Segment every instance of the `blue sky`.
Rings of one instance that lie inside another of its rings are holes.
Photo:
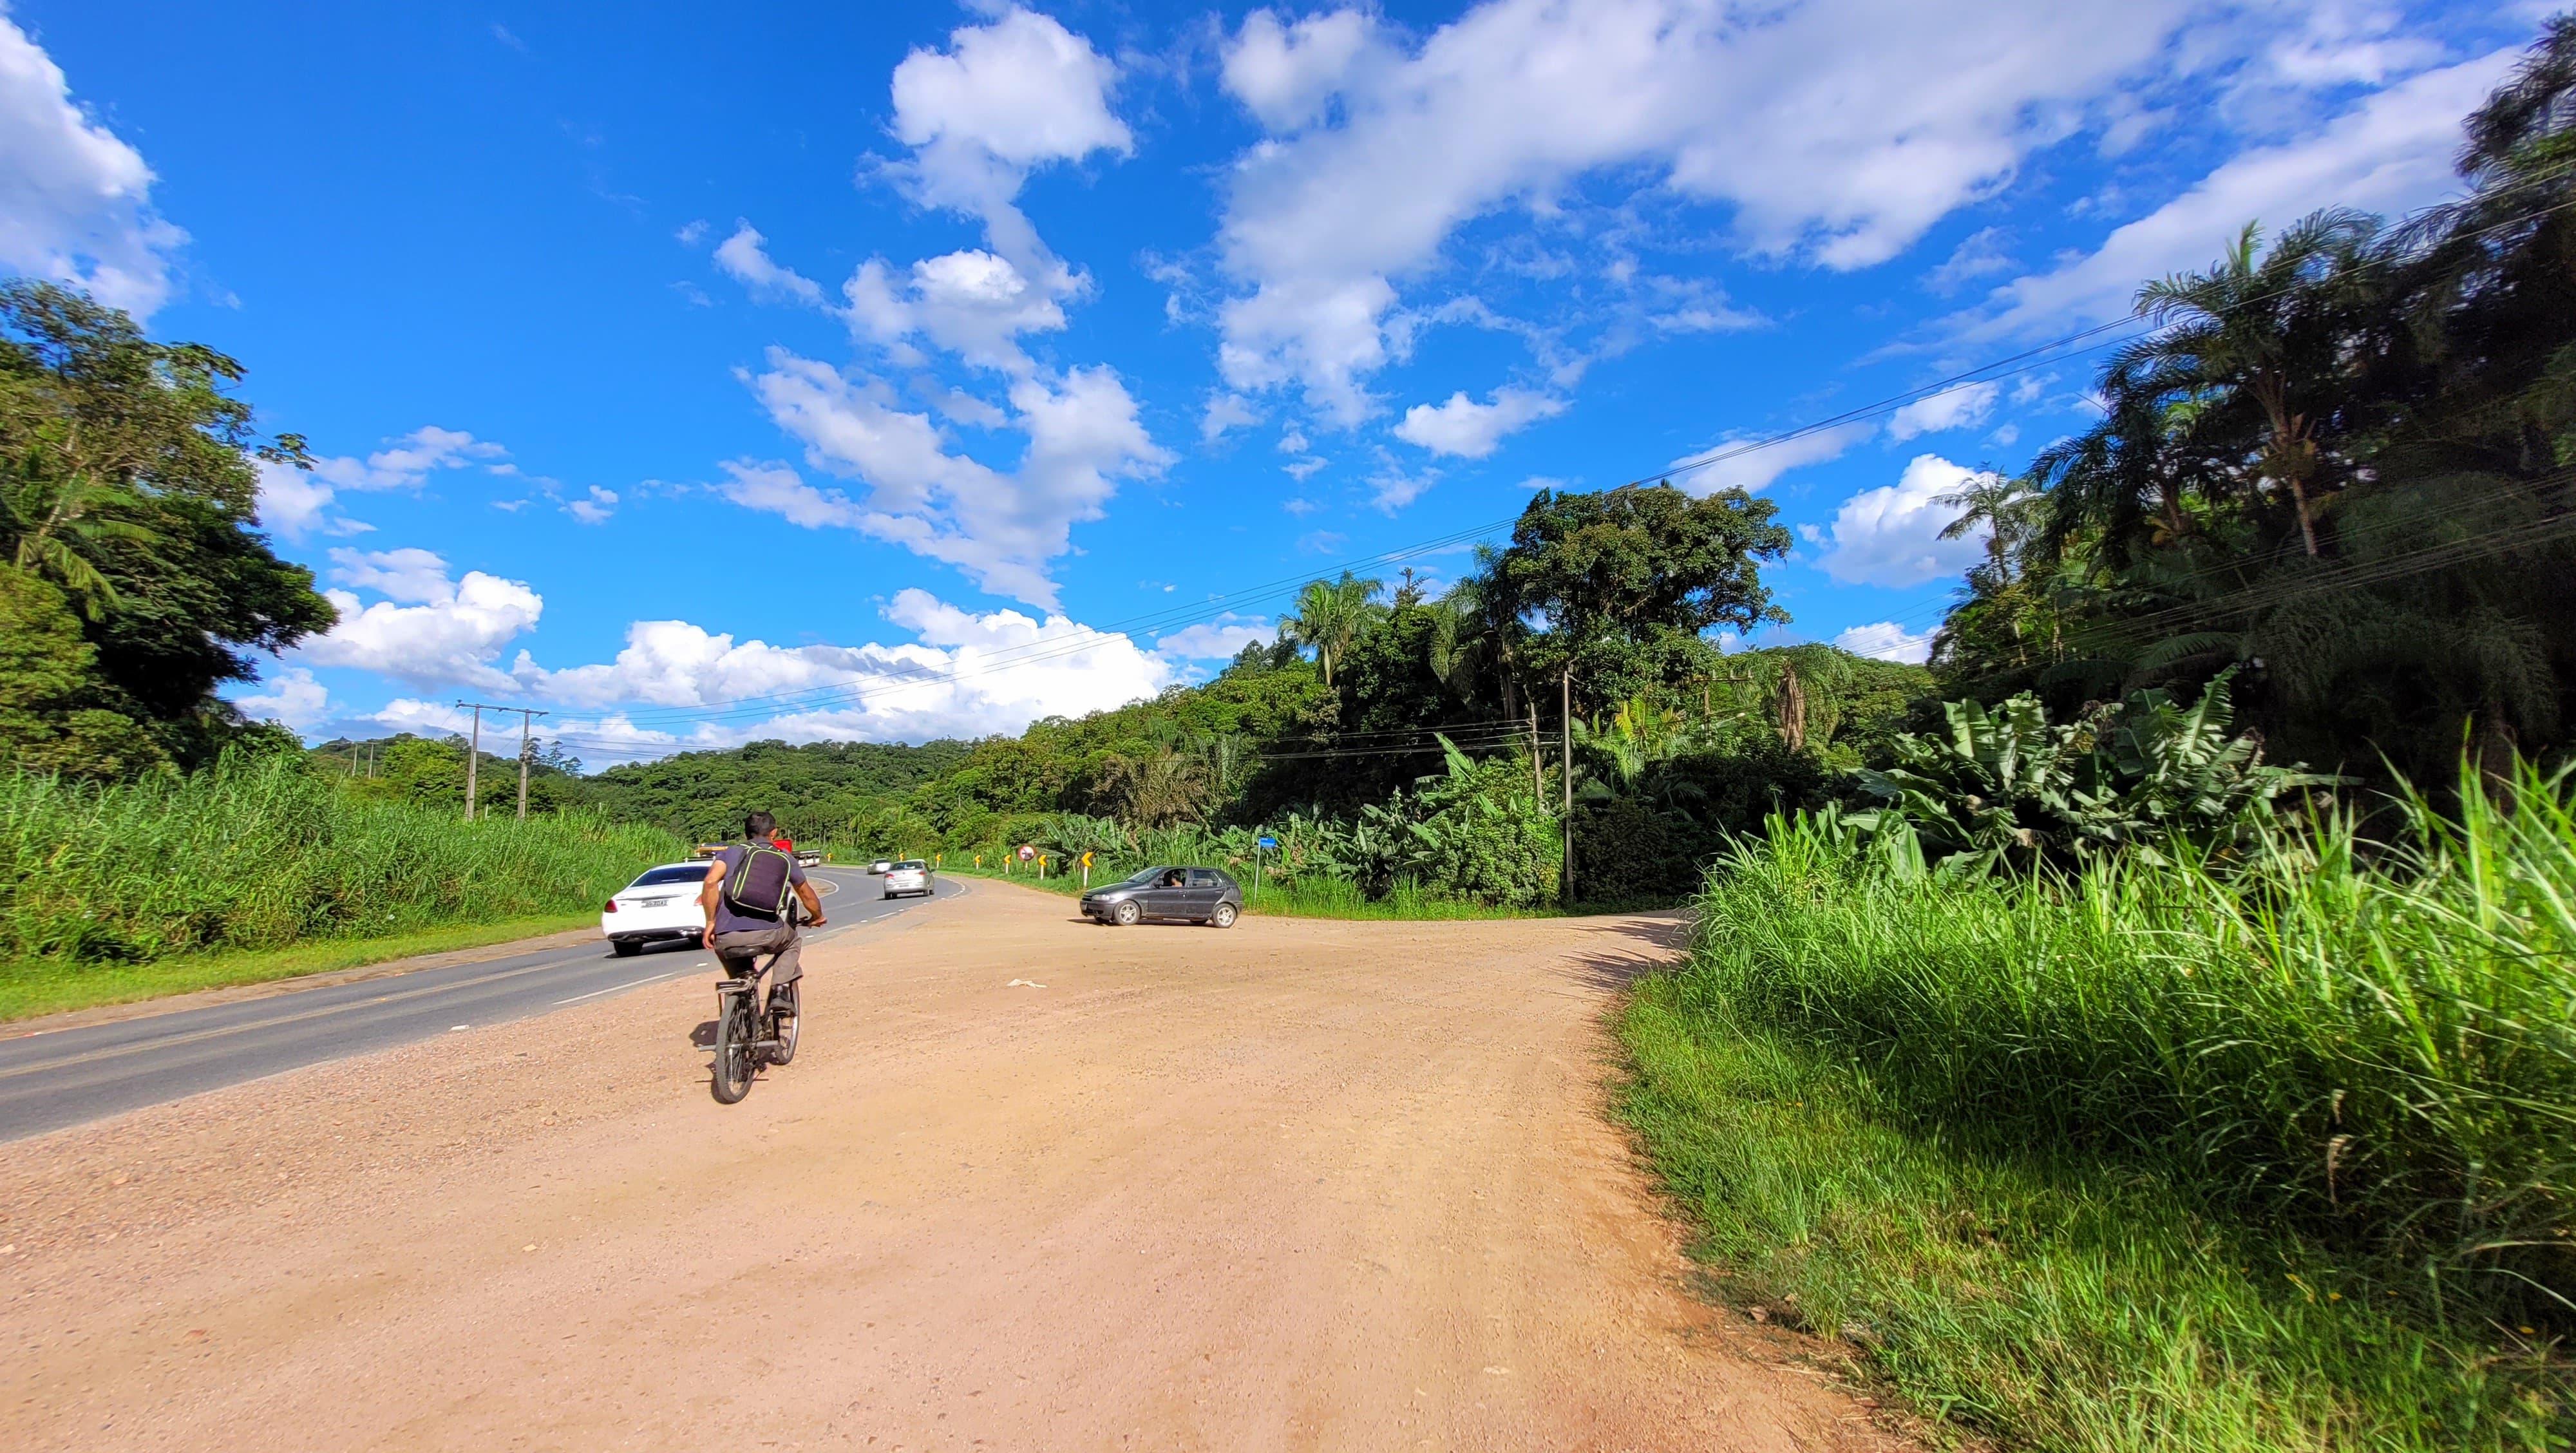
[[[1769,577],[1800,638],[1918,660],[1976,540],[1942,541],[1939,494],[2082,427],[2093,354],[2072,348],[1775,446],[1739,447],[1896,397],[2120,315],[2141,277],[2209,262],[2238,228],[2338,203],[2397,213],[2451,196],[2458,127],[2536,30],[2542,7],[1805,0],[1752,13],[1686,0],[1260,9],[1111,4],[789,7],[236,6],[14,0],[0,15],[0,267],[84,284],[175,337],[239,356],[266,427],[307,435],[322,467],[267,478],[262,522],[336,594],[345,620],[236,696],[312,735],[456,726],[459,697],[534,706],[592,763],[766,736],[909,740],[1010,730],[1198,679],[1269,625],[1294,581],[1351,565],[1454,579],[1476,530],[1510,519],[1539,485],[1741,484],[1777,501],[1802,543]]]

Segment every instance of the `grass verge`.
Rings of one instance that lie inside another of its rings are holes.
[[[1432,897],[1401,885],[1381,899],[1371,900],[1345,879],[1305,878],[1261,885],[1256,893],[1248,883],[1244,911],[1249,915],[1362,920],[1483,920],[1560,917],[1564,910],[1499,908],[1469,901]],[[1078,898],[1083,889],[1079,876],[1053,875],[1042,881],[1026,873],[1009,874],[970,867],[942,867],[939,871],[957,876],[986,878]]]
[[[1695,1246],[1720,1296],[1844,1342],[1942,1428],[1973,1430],[2013,1446],[2047,1450],[2536,1449],[2568,1446],[2570,1365],[2548,1342],[2511,1327],[2425,1318],[2420,1303],[2348,1270],[2307,1242],[2206,1215],[2168,1182],[2132,1163],[1971,1153],[1932,1128],[1879,1115],[1866,1075],[1805,1037],[1742,1024],[1663,974],[1641,981],[1619,1025],[1634,1076],[1617,1103],[1664,1185],[1699,1229]]]
[[[0,963],[0,1023],[103,1005],[127,1003],[194,991],[290,978],[546,935],[596,924],[597,914],[581,913],[419,930],[375,938],[311,942],[278,949],[186,955],[139,964],[63,964],[57,961]]]

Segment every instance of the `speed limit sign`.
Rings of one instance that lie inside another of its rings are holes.
[[[1031,845],[1023,844],[1017,849],[1016,854],[1018,860],[1024,863],[1033,860],[1036,856],[1036,849]]]

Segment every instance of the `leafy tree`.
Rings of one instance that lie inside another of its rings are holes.
[[[0,767],[90,779],[115,779],[167,764],[167,757],[152,736],[129,717],[97,704],[102,692],[95,670],[95,648],[82,638],[81,623],[58,588],[17,567],[0,564]]]
[[[1714,654],[1699,633],[1723,625],[1740,633],[1787,619],[1759,580],[1758,561],[1784,558],[1792,542],[1788,530],[1772,522],[1777,507],[1735,488],[1697,499],[1665,484],[1586,494],[1540,491],[1516,522],[1511,543],[1494,561],[1489,584],[1497,609],[1514,623],[1541,617],[1549,629],[1518,644],[1526,668],[1543,678],[1571,669],[1585,705],[1627,698],[1651,687],[1678,685],[1703,671]]]
[[[256,527],[257,463],[306,464],[300,438],[259,434],[250,407],[231,392],[244,373],[237,362],[199,344],[160,344],[144,337],[128,316],[46,282],[0,282],[0,548],[18,568],[48,582],[75,608],[92,655],[85,668],[96,707],[132,719],[159,745],[149,760],[204,764],[243,726],[237,713],[214,694],[226,682],[256,679],[258,660],[334,623],[334,610],[313,588],[309,571],[278,559]]]

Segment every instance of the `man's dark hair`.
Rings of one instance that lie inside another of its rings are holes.
[[[766,840],[772,836],[775,828],[775,820],[772,814],[766,811],[755,811],[748,814],[745,820],[744,833],[746,839]]]

